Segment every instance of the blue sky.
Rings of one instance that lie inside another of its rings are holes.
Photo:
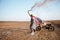
[[[34,4],[36,1],[39,2],[37,1],[41,1],[41,0],[0,0],[0,21],[29,21],[30,19],[30,18],[27,12],[30,8],[31,10],[31,8]],[[58,1],[51,1],[53,2],[49,2],[44,5],[40,7],[36,8],[32,11],[34,15],[42,19],[43,20],[60,20],[60,2]]]

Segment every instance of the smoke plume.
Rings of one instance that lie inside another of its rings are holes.
[[[36,8],[42,6],[48,2],[53,0],[43,0],[43,2],[37,2],[33,5],[29,11],[32,11],[36,6]]]
[[[28,12],[29,14],[29,11],[31,11],[35,8],[40,7],[46,4],[47,3],[51,2],[52,1],[60,1],[60,0],[43,0],[43,2],[37,2],[32,6],[30,10],[29,9]]]
[[[60,1],[60,0],[43,0],[43,2],[36,2],[32,7],[30,10],[32,10],[36,7],[40,7],[46,4],[47,3],[54,1]]]

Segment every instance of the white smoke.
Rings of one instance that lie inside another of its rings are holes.
[[[50,2],[55,1],[60,1],[60,0],[41,0],[44,2],[40,2],[40,1],[35,3],[31,8],[32,9],[28,10],[28,12],[33,10],[35,8],[40,7]]]

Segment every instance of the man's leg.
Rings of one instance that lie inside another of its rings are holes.
[[[30,27],[31,33],[36,31],[35,30],[32,26]]]
[[[32,31],[32,26],[30,26],[30,34]]]
[[[32,34],[32,37],[35,33],[34,34],[34,29],[32,28],[31,36]]]

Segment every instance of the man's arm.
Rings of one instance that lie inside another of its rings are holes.
[[[29,12],[32,10],[28,10],[28,14],[30,17],[31,14]]]

